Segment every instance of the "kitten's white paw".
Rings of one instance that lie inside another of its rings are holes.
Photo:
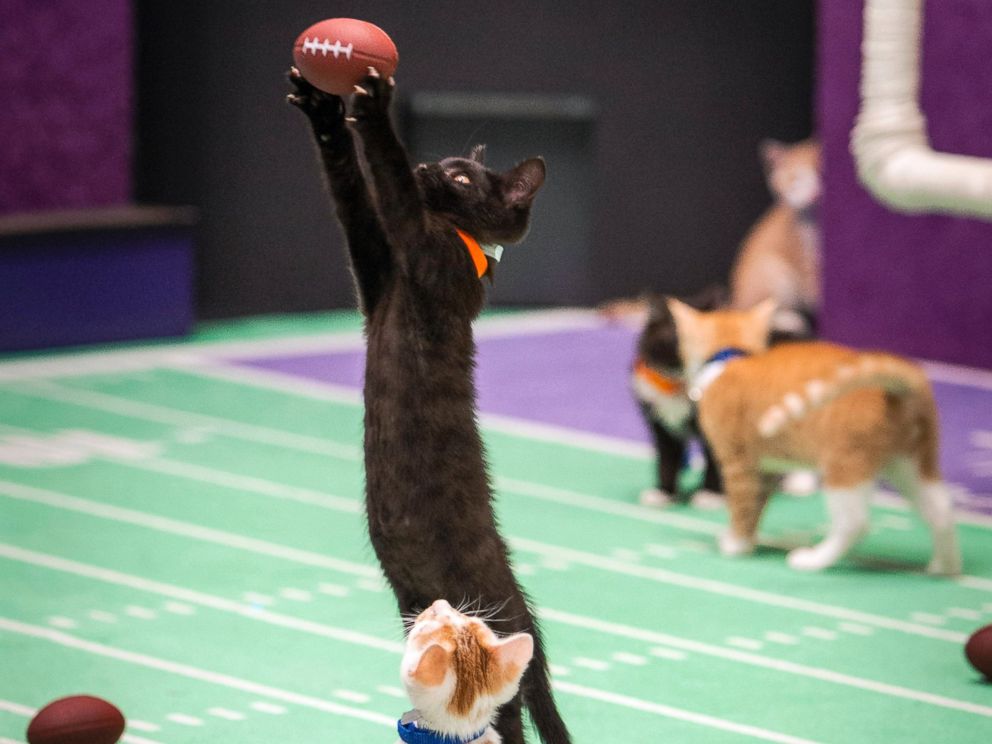
[[[821,550],[816,547],[802,547],[790,551],[787,557],[787,562],[789,566],[795,570],[802,571],[820,571],[834,564],[840,558],[837,555]]]
[[[693,495],[690,501],[691,506],[697,509],[711,511],[724,508],[726,502],[723,494],[708,490],[700,490]]]
[[[720,534],[718,541],[721,554],[725,556],[732,557],[744,555],[751,553],[754,549],[754,541],[750,539],[741,537],[735,534],[732,531],[728,530]]]
[[[675,503],[675,499],[671,495],[666,492],[656,488],[649,488],[640,492],[639,501],[641,505],[656,508],[666,508]]]
[[[938,576],[956,576],[961,574],[963,569],[962,560],[960,554],[955,555],[941,556],[935,555],[928,564],[927,569],[927,574]]]
[[[817,491],[819,487],[819,480],[818,475],[813,471],[803,470],[789,472],[783,479],[781,485],[781,490],[788,495],[798,497],[803,497],[811,495]]]

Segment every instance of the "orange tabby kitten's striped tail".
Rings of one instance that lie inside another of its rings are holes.
[[[860,352],[852,363],[839,366],[832,378],[824,379],[817,378],[809,380],[801,391],[792,391],[783,396],[782,401],[765,410],[758,423],[758,430],[763,437],[768,438],[778,435],[790,421],[796,420],[851,391],[866,388],[881,388],[890,393],[898,395],[920,394],[929,397],[931,393],[929,381],[920,367],[909,361],[893,355],[879,352]]]

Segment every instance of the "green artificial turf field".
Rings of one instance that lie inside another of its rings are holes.
[[[397,680],[403,634],[367,541],[362,510],[361,413],[358,392],[309,384],[280,387],[205,361],[199,352],[228,344],[293,344],[295,338],[356,338],[357,319],[350,315],[214,326],[189,343],[103,350],[98,354],[21,355],[0,365],[0,742],[22,742],[31,711],[55,697],[93,693],[116,703],[130,720],[124,741],[134,744],[394,742],[396,719],[409,707]],[[599,450],[592,444],[483,425],[503,532],[513,548],[516,571],[540,611],[560,705],[577,743],[814,742],[988,742],[992,733],[992,685],[981,682],[962,656],[969,630],[992,620],[992,522],[977,517],[960,526],[968,576],[954,581],[924,576],[929,542],[913,513],[876,505],[875,529],[859,559],[816,576],[792,572],[779,549],[767,547],[749,559],[727,560],[716,553],[714,537],[725,521],[723,512],[655,511],[635,505],[635,495],[651,478],[651,461],[640,455]],[[770,544],[802,541],[823,521],[819,499],[775,498],[764,525]]]

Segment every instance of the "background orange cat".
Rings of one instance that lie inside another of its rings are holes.
[[[731,307],[743,310],[771,297],[779,307],[772,327],[776,330],[794,333],[801,331],[818,309],[820,298],[820,234],[815,212],[821,196],[821,162],[820,145],[814,138],[790,145],[766,139],[760,149],[769,189],[776,200],[755,224],[742,242],[730,275]]]

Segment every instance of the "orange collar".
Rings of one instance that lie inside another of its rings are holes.
[[[683,387],[683,383],[676,378],[663,375],[650,367],[642,359],[638,359],[635,364],[634,373],[650,385],[660,391],[669,395],[680,392]]]
[[[488,259],[476,239],[467,233],[456,227],[456,231],[466,247],[474,264],[477,274],[480,279],[484,276],[488,268]]]

